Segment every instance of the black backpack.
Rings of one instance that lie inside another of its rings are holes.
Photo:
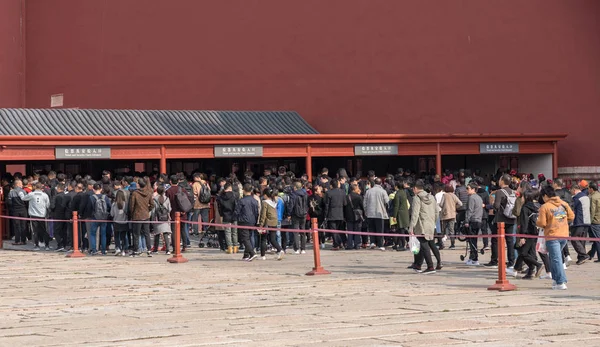
[[[165,201],[163,196],[159,197],[158,201],[154,201],[157,203],[156,212],[156,220],[159,221],[165,221],[163,222],[169,221],[169,212],[165,206],[164,207],[164,203]],[[162,202],[159,200],[163,200]]]
[[[186,191],[182,187],[178,187],[178,191],[176,195],[176,199],[178,206],[181,211],[185,213],[189,212],[193,208],[191,200],[188,195]]]
[[[308,212],[307,196],[306,195],[302,196],[297,195],[294,200],[293,210],[292,213],[294,217],[299,218],[305,218]]]
[[[201,190],[199,194],[199,199],[200,203],[206,204],[210,203],[211,199],[211,191],[209,187],[205,185],[202,185]]]

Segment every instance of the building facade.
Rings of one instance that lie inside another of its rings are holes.
[[[248,110],[295,110],[321,134],[481,134],[506,133],[569,134],[558,146],[558,173],[592,178],[600,167],[600,152],[592,150],[598,143],[595,124],[600,106],[600,46],[597,39],[600,27],[600,2],[593,0],[513,0],[419,1],[397,0],[332,0],[326,1],[234,0],[225,2],[210,0],[114,0],[92,1],[66,0],[3,0],[0,4],[0,107],[45,108]]]

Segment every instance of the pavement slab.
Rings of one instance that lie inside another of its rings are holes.
[[[571,266],[567,271],[569,290],[559,292],[551,290],[551,280],[509,280],[518,287],[517,291],[500,293],[486,289],[496,281],[497,270],[465,266],[457,260],[463,252],[459,250],[442,250],[445,268],[434,275],[421,275],[405,268],[413,261],[410,252],[352,251],[322,251],[322,264],[333,274],[324,276],[304,276],[313,266],[313,254],[286,256],[283,261],[276,261],[271,254],[266,261],[258,259],[251,263],[239,261],[241,254],[228,255],[214,249],[191,248],[185,255],[189,263],[169,264],[166,255],[132,258],[109,255],[70,259],[56,252],[33,252],[30,247],[5,246],[5,250],[0,250],[0,340],[2,346],[69,346],[80,344],[91,346],[425,346],[529,346],[600,345],[600,299],[600,274],[595,263]]]

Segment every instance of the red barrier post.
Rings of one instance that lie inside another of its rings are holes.
[[[313,245],[314,263],[315,265],[312,271],[305,274],[309,276],[316,275],[326,275],[332,273],[328,271],[321,266],[320,257],[320,253],[318,229],[318,221],[315,217],[311,219],[313,238]]]
[[[175,251],[172,257],[167,259],[168,262],[173,263],[184,263],[189,261],[181,255],[180,243],[180,239],[181,221],[180,212],[175,212],[175,228],[174,237],[172,241],[174,246]]]
[[[507,280],[506,275],[506,261],[505,238],[505,223],[498,223],[498,240],[497,244],[498,250],[498,279],[494,285],[488,287],[488,290],[508,291],[517,290],[516,286],[512,284]]]
[[[73,225],[72,229],[73,235],[73,252],[69,254],[66,255],[67,258],[78,258],[85,257],[85,253],[84,255],[79,249],[79,247],[78,242],[79,244],[78,235],[78,218],[77,211],[73,211]]]

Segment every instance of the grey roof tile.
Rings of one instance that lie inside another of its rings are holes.
[[[186,110],[115,110],[83,109],[0,109],[0,136],[46,135],[67,136],[124,136],[199,135],[255,135],[278,134],[319,134],[298,113],[291,111],[208,111]]]

